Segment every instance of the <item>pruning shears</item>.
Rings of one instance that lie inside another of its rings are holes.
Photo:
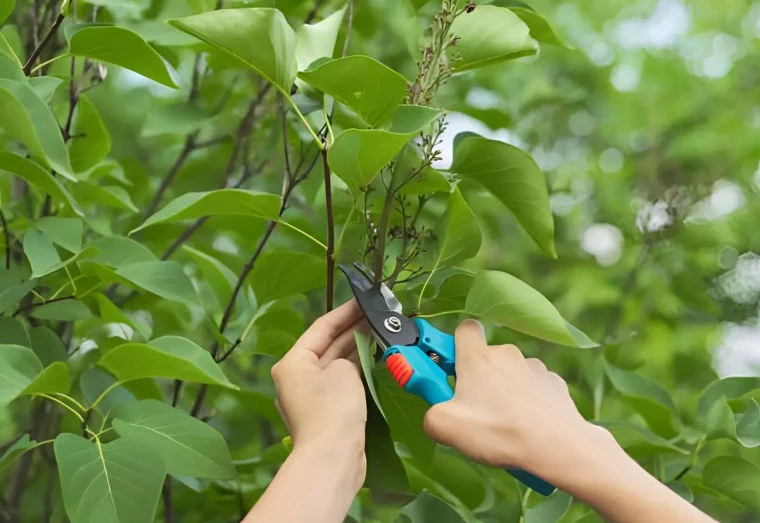
[[[353,266],[343,265],[339,266],[347,278],[356,299],[369,324],[380,351],[376,355],[376,360],[383,359],[391,375],[404,390],[421,398],[431,406],[453,399],[454,393],[448,381],[449,376],[455,377],[456,354],[454,337],[437,329],[423,318],[412,319],[402,314],[402,304],[384,283],[375,283],[368,270],[355,262]],[[540,478],[521,470],[507,468],[507,472],[528,487],[545,496],[554,492],[555,487]]]

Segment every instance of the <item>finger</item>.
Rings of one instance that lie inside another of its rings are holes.
[[[476,320],[469,319],[462,322],[455,331],[455,352],[458,371],[466,370],[478,356],[487,345],[484,328],[481,323]]]
[[[333,361],[340,358],[347,358],[352,354],[357,354],[357,349],[356,345],[355,332],[358,331],[366,333],[369,332],[369,326],[365,318],[361,318],[345,331],[334,341],[330,345],[320,358],[320,365],[324,368]]]
[[[363,315],[355,299],[353,299],[339,307],[317,319],[305,332],[291,349],[290,352],[309,351],[321,357],[335,340]]]
[[[535,374],[540,376],[547,372],[547,368],[544,363],[540,360],[536,358],[527,358],[525,361],[531,371]]]

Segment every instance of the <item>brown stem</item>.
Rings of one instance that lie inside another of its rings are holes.
[[[0,209],[0,220],[4,233],[6,246],[5,253],[5,266],[6,270],[10,270],[11,258],[11,248],[10,235],[6,219],[4,214]]]
[[[334,224],[331,185],[331,175],[328,160],[328,153],[326,145],[322,150],[322,154],[324,170],[325,198],[326,206],[327,228],[327,242],[326,261],[327,267],[326,290],[326,312],[332,311],[334,304],[334,245],[335,241],[334,234]]]
[[[53,303],[62,301],[75,299],[75,296],[66,296],[49,300],[45,302],[33,303],[18,309],[12,314],[12,317],[16,317],[20,314],[41,306],[46,305]]]
[[[66,122],[63,129],[63,136],[65,141],[68,141],[71,137],[71,131],[75,109],[78,102],[78,93],[75,79],[76,67],[76,57],[72,57],[71,61],[70,74],[69,97],[69,107]]]
[[[23,68],[24,75],[29,76],[34,65],[39,56],[55,34],[64,20],[65,16],[61,13],[57,17],[55,21],[43,38],[33,51]]]
[[[144,215],[143,220],[145,220],[153,214],[159,206],[163,196],[177,174],[195,148],[195,139],[198,132],[194,132],[186,135],[183,147],[169,171],[162,181]]]
[[[15,470],[8,483],[7,500],[7,510],[10,512],[12,521],[18,521],[18,512],[22,497],[25,490],[34,454],[34,450],[30,450],[23,455],[18,461]],[[42,432],[46,409],[46,403],[41,403],[36,406],[32,412],[29,434],[32,439],[37,440]]]
[[[162,489],[162,493],[164,509],[164,523],[174,523],[174,517],[173,502],[171,476],[167,475],[164,482]]]

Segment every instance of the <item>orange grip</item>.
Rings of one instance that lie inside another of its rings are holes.
[[[400,386],[403,387],[408,383],[414,373],[414,370],[404,357],[403,355],[397,353],[388,356],[385,361],[388,369],[393,377]]]

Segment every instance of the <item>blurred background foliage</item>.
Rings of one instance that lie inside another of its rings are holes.
[[[722,377],[760,375],[760,169],[760,59],[760,4],[739,0],[564,0],[532,0],[529,6],[550,22],[557,44],[542,44],[539,55],[454,76],[441,89],[434,105],[450,110],[437,168],[451,163],[453,135],[469,130],[529,151],[547,176],[555,222],[556,261],[545,257],[497,199],[466,179],[458,185],[476,212],[485,238],[480,253],[466,264],[468,269],[500,269],[516,276],[545,294],[567,319],[602,345],[586,351],[555,345],[489,326],[490,342],[513,342],[567,380],[580,410],[588,418],[607,425],[626,449],[656,476],[720,521],[760,522],[760,421],[750,424],[760,394],[754,382],[731,382],[715,397],[726,396],[729,412],[697,409],[704,390]],[[281,101],[253,75],[209,61],[195,94],[190,95],[198,41],[165,25],[163,21],[215,8],[207,0],[98,0],[74,4],[81,21],[91,16],[132,29],[146,40],[179,72],[177,91],[118,67],[94,68],[84,76],[95,86],[84,95],[101,117],[110,139],[109,162],[94,187],[77,189],[75,196],[98,210],[87,215],[91,237],[126,234],[169,200],[191,191],[206,191],[252,179],[256,189],[279,194],[284,170]],[[209,387],[204,416],[228,441],[241,481],[175,480],[176,521],[231,521],[256,500],[287,453],[286,433],[274,408],[268,367],[323,310],[323,289],[317,281],[308,292],[276,301],[224,368],[242,391]],[[439,448],[430,471],[420,471],[400,447],[410,489],[372,488],[362,491],[350,515],[356,521],[459,521],[463,511],[484,522],[597,521],[581,504],[564,504],[546,517],[529,509],[540,500],[526,495],[508,475],[473,465]],[[203,307],[186,307],[121,287],[112,294],[136,331],[144,324],[153,337],[183,335],[205,347],[220,339],[216,325],[229,293],[228,274],[238,274],[265,231],[266,221],[212,216],[171,259],[181,262],[199,290]],[[356,0],[348,54],[370,55],[412,80],[425,30],[440,5],[422,0]],[[74,370],[89,368],[99,351],[119,344],[130,335],[102,314],[60,323],[59,335],[76,355],[69,360]],[[319,162],[295,192],[287,212],[288,221],[324,242],[326,230],[322,168]],[[278,0],[226,1],[225,7],[277,7],[295,28],[308,18],[318,20],[344,6],[342,1]],[[26,230],[44,199],[24,198],[26,188],[4,174],[0,178],[0,199],[14,235]],[[18,501],[23,521],[39,521],[49,492],[48,455],[42,452],[29,465],[27,491]],[[0,32],[20,58],[31,52],[29,9],[56,2],[20,1]],[[25,399],[0,411],[0,441],[10,441],[30,424],[31,403]],[[151,226],[134,237],[160,257],[184,231],[185,223]],[[318,152],[291,113],[286,124],[293,162],[308,168]],[[321,248],[290,229],[278,227],[269,246],[323,257]],[[170,399],[171,383],[138,384],[129,388],[136,397]],[[343,224],[353,202],[340,183],[334,190],[336,224]],[[725,456],[740,458],[747,468],[733,466],[706,481],[706,465]],[[59,122],[65,121],[69,92],[64,86],[54,91],[51,102]],[[230,343],[249,325],[250,315],[239,314],[221,343]],[[44,74],[69,79],[70,60],[55,61]],[[178,405],[189,410],[199,386],[184,386]],[[413,285],[399,287],[407,311],[416,309]],[[384,470],[379,449],[370,459],[370,475],[387,487],[374,472]],[[66,46],[62,33],[41,58],[53,58]],[[400,517],[397,510],[424,488],[438,497],[420,497]],[[7,501],[12,501],[14,475],[0,474]],[[259,92],[263,99],[245,130],[246,111]],[[664,407],[673,431],[651,422]],[[256,297],[246,290],[240,310],[255,310]],[[157,188],[170,172],[174,178],[156,204]],[[51,522],[64,519],[61,502],[54,501]],[[337,301],[349,299],[349,289],[338,280]],[[443,210],[432,202],[426,211],[433,223]],[[521,1],[493,0],[498,6],[526,8]],[[457,318],[438,318],[440,328],[453,329]],[[63,416],[63,430],[79,431],[75,423]],[[452,273],[443,271],[433,281],[435,289]],[[237,146],[244,147],[238,162],[229,163]],[[241,146],[234,140],[242,131],[248,136]],[[743,442],[736,431],[745,417]],[[335,49],[345,42],[345,23]],[[122,188],[103,195],[102,186]]]

